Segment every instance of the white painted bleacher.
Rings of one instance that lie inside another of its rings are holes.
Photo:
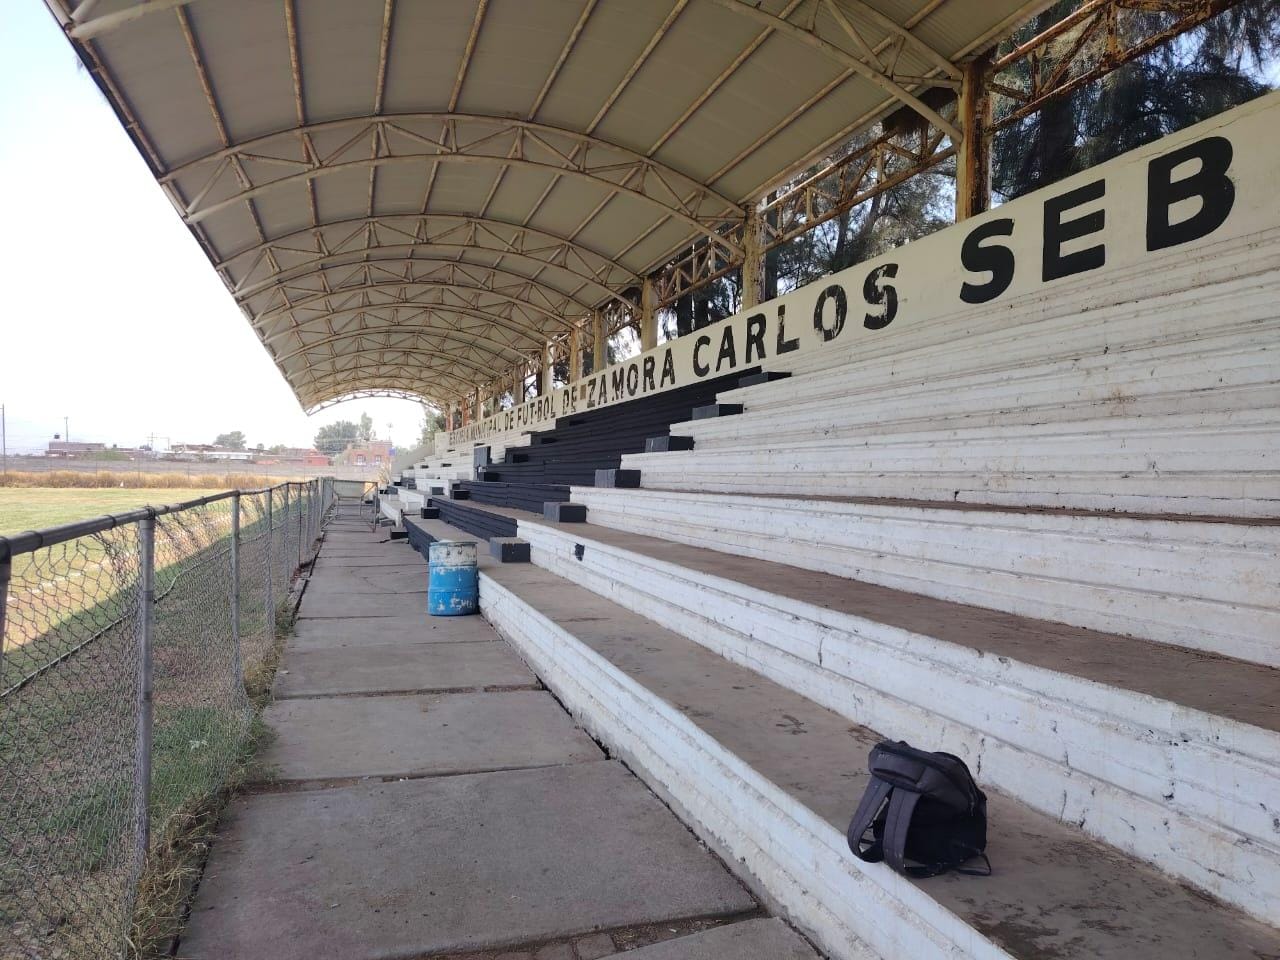
[[[673,426],[673,432],[695,438],[693,452],[629,455],[622,466],[642,470],[646,487],[761,493],[831,494],[996,504],[1191,514],[1273,516],[1280,510],[1280,385],[1277,381],[1280,320],[1274,308],[1274,276],[1280,265],[1280,231],[1214,245],[1192,257],[1174,252],[1104,278],[1088,275],[1044,294],[944,314],[897,330],[894,337],[771,364],[794,377],[723,394],[722,402],[748,404],[743,415]]]
[[[536,569],[493,568],[482,576],[481,606],[588,728],[635,767],[753,885],[833,957],[1038,957],[1175,958],[1280,956],[1280,294],[1280,230],[1266,229],[1159,255],[975,308],[923,310],[888,335],[766,363],[793,376],[720,394],[742,414],[673,425],[672,434],[694,437],[693,450],[625,456],[622,467],[641,471],[641,489],[573,488],[573,501],[587,506],[587,523],[519,522]],[[850,856],[838,830],[862,792],[866,746],[882,736],[961,755],[993,799],[989,836],[997,877],[910,881]],[[1010,217],[1038,202],[1035,194],[1009,205]]]
[[[429,491],[433,487],[441,488],[446,495],[454,481],[475,479],[473,461],[473,444],[468,446],[446,447],[407,470],[406,474],[414,479],[419,490]],[[499,459],[506,449],[529,445],[532,436],[526,430],[497,436],[484,443],[490,447],[492,459]]]

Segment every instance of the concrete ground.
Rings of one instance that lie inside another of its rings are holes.
[[[435,957],[474,960],[594,960],[624,952],[637,960],[816,960],[813,950],[781,921],[765,917],[747,890],[624,766],[608,757],[575,723],[514,652],[480,617],[430,618],[425,612],[426,561],[344,508],[328,527],[265,716],[273,735],[262,758],[269,777],[232,803],[215,842],[177,955],[192,960],[362,960]]]

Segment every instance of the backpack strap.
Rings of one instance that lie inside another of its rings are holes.
[[[878,814],[885,799],[895,789],[888,782],[873,776],[850,823],[847,834],[848,845],[853,853],[865,862],[873,863],[880,862],[883,858],[882,845],[881,841],[874,841],[864,851],[861,846],[862,840]]]
[[[883,841],[885,859],[890,867],[898,873],[905,873],[907,869],[905,863],[905,847],[913,812],[920,798],[920,794],[911,791],[895,789],[889,801]]]

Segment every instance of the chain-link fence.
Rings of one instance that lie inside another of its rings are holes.
[[[164,836],[167,823],[219,792],[241,759],[253,716],[245,680],[269,658],[295,573],[312,559],[325,514],[334,504],[333,481],[322,479],[253,491],[240,491],[0,539],[0,960],[95,960],[122,956],[152,838]]]

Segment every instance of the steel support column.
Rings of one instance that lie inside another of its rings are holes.
[[[763,299],[763,287],[765,268],[764,225],[762,213],[757,204],[752,204],[748,209],[743,238],[744,257],[741,275],[742,288],[741,299],[742,310],[757,306]]]
[[[641,289],[640,320],[640,328],[641,350],[645,351],[657,346],[657,299],[654,281],[651,276],[646,276],[643,281]]]
[[[592,312],[591,322],[592,326],[592,373],[598,373],[607,366],[607,347],[604,332],[604,316],[602,310],[597,309]]]
[[[551,395],[554,384],[554,361],[552,344],[548,342],[543,347],[540,360],[541,377],[539,384],[539,396]]]
[[[991,195],[990,144],[988,133],[991,116],[991,100],[987,84],[991,55],[988,50],[964,66],[959,103],[958,119],[964,138],[958,149],[955,203],[955,218],[957,222],[989,210]]]
[[[581,337],[581,328],[579,324],[575,324],[571,329],[569,339],[569,370],[568,374],[570,382],[580,379],[584,373],[582,360]]]

